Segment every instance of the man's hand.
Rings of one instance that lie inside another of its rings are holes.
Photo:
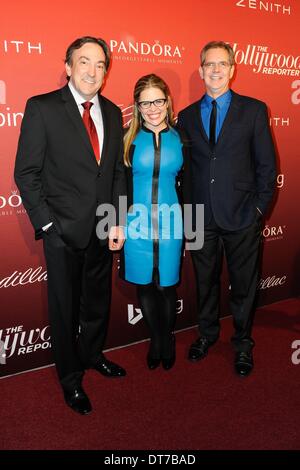
[[[109,249],[113,251],[116,251],[121,249],[123,245],[125,240],[123,228],[119,226],[114,226],[110,228],[109,237]]]

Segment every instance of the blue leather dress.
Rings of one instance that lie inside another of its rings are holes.
[[[153,132],[143,127],[138,133],[132,144],[131,154],[132,172],[132,197],[133,203],[127,215],[126,240],[124,247],[124,277],[127,281],[144,285],[154,281],[162,286],[170,286],[178,283],[182,248],[183,233],[182,212],[178,199],[176,188],[176,178],[183,165],[183,155],[181,139],[177,131],[172,128],[166,128],[160,132],[158,146]]]

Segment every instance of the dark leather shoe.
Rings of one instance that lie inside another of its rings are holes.
[[[74,411],[82,415],[85,415],[91,412],[92,410],[91,404],[88,397],[82,388],[83,387],[77,387],[77,388],[71,391],[64,391],[64,396],[66,404]]]
[[[235,360],[234,364],[236,373],[241,376],[246,376],[250,374],[252,370],[254,365],[253,360],[252,352],[248,351],[250,352],[237,352],[235,356]]]
[[[192,344],[189,351],[188,358],[190,361],[195,362],[199,360],[204,358],[208,353],[208,349],[216,342],[214,341],[207,340],[209,339],[205,337],[199,337],[196,341],[196,342]]]
[[[147,357],[147,364],[149,369],[152,370],[156,369],[160,364],[161,360],[162,359],[158,358],[152,357],[148,352]]]
[[[114,378],[126,376],[126,371],[120,366],[108,360],[103,356],[98,360],[98,362],[91,367],[96,370],[102,374],[104,376]]]

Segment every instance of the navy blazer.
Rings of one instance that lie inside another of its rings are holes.
[[[257,214],[257,207],[264,215],[272,198],[275,189],[276,175],[275,151],[270,129],[266,105],[261,101],[232,92],[232,99],[215,147],[211,148],[203,126],[200,108],[201,100],[192,104],[180,112],[178,116],[178,127],[186,132],[190,154],[191,176],[191,199],[194,204],[204,204],[205,226],[211,221],[212,215],[219,227],[229,230],[238,230],[246,227],[253,223]]]

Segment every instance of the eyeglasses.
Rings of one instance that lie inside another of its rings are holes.
[[[159,108],[164,106],[167,100],[168,99],[164,98],[162,99],[158,99],[151,101],[142,101],[138,102],[138,106],[142,109],[149,109],[152,104],[156,105],[154,106]]]
[[[220,61],[222,62],[208,62],[203,64],[203,68],[204,67],[208,69],[213,69],[217,67],[217,66],[221,69],[226,69],[227,67],[231,67],[232,64],[229,63],[225,61]]]

